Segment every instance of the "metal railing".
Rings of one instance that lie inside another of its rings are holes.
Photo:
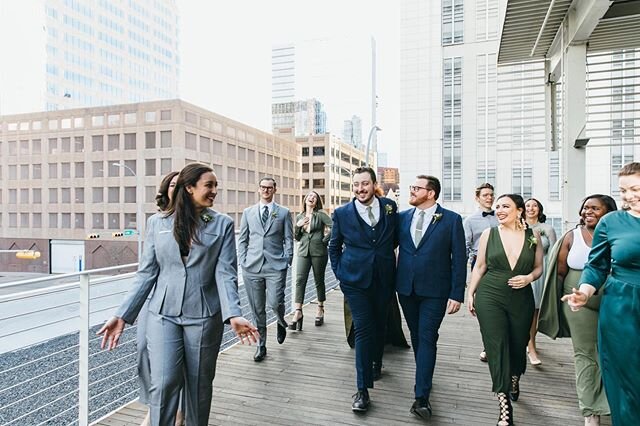
[[[56,424],[86,426],[138,398],[136,347],[136,325],[126,327],[117,350],[111,352],[99,350],[101,337],[94,335],[97,330],[115,311],[134,280],[134,272],[123,272],[136,269],[137,263],[112,267],[0,284],[0,309],[0,426]],[[287,278],[286,305],[291,312],[296,268],[291,268]],[[240,271],[239,282],[242,309],[245,316],[252,319],[244,286]],[[226,326],[221,347],[222,351],[236,343],[235,334]],[[315,298],[315,285],[310,274],[305,296],[305,303]],[[327,268],[327,292],[337,285],[330,268]],[[104,275],[115,272],[119,274],[111,276]],[[273,314],[267,321],[275,321]]]

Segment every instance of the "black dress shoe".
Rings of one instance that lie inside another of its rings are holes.
[[[286,331],[287,328],[285,326],[281,326],[278,322],[277,327],[277,341],[280,345],[281,344],[285,341],[286,335],[287,334]]]
[[[253,358],[255,362],[259,362],[263,361],[266,356],[267,351],[265,346],[258,346],[254,355],[254,358]]]
[[[370,404],[370,400],[369,395],[367,390],[361,391],[360,390],[352,397],[354,397],[352,405],[352,411],[357,412],[366,412]]]
[[[372,369],[373,381],[377,381],[381,379],[382,374],[381,369],[382,371],[382,364],[380,363],[373,362]]]
[[[432,409],[429,401],[426,398],[422,397],[416,399],[412,406],[410,410],[411,413],[420,418],[426,420],[430,420],[432,413]]]

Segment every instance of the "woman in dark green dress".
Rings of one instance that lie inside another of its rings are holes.
[[[531,285],[542,273],[543,252],[539,234],[524,225],[524,201],[519,194],[506,194],[498,198],[495,211],[500,226],[485,230],[481,236],[476,263],[472,273],[468,294],[468,308],[472,315],[477,315],[484,345],[486,349],[493,386],[492,390],[497,394],[500,406],[499,426],[513,425],[513,410],[510,400],[516,401],[519,396],[519,380],[526,368],[526,349],[529,338],[529,332],[534,310],[534,301]]]
[[[574,288],[572,294],[563,296],[562,300],[567,302],[573,311],[584,307],[596,290],[600,289],[601,299],[598,328],[598,343],[603,381],[611,412],[611,418],[613,426],[640,425],[640,162],[626,164],[619,172],[619,185],[624,211],[619,211],[608,214],[601,219],[595,229],[592,245],[588,261],[581,276],[579,289]]]

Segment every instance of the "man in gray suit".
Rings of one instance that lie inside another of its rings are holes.
[[[273,202],[274,195],[277,190],[275,180],[271,177],[263,177],[259,183],[260,202],[244,210],[242,218],[238,243],[239,258],[249,302],[260,337],[260,341],[253,360],[259,362],[265,358],[267,333],[266,324],[266,304],[277,315],[277,342],[282,345],[286,337],[285,304],[285,292],[287,269],[291,265],[293,254],[293,226],[289,209]]]

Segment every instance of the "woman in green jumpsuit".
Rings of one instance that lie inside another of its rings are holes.
[[[619,184],[622,201],[627,211],[612,212],[601,219],[595,229],[592,245],[588,261],[581,276],[579,289],[573,289],[573,294],[563,296],[562,300],[567,302],[572,310],[581,309],[598,288],[602,294],[599,317],[598,340],[601,370],[606,393],[611,412],[611,418],[613,426],[640,425],[640,162],[626,164],[619,172]]]
[[[485,230],[481,236],[477,259],[473,271],[468,293],[468,307],[470,312],[478,317],[483,341],[487,354],[493,386],[492,390],[497,394],[500,406],[499,426],[513,424],[513,411],[510,400],[516,401],[519,396],[519,379],[526,369],[526,351],[534,308],[533,294],[530,284],[541,275],[543,252],[539,234],[525,227],[523,215],[525,202],[519,194],[507,194],[498,198],[495,211],[500,226]]]

